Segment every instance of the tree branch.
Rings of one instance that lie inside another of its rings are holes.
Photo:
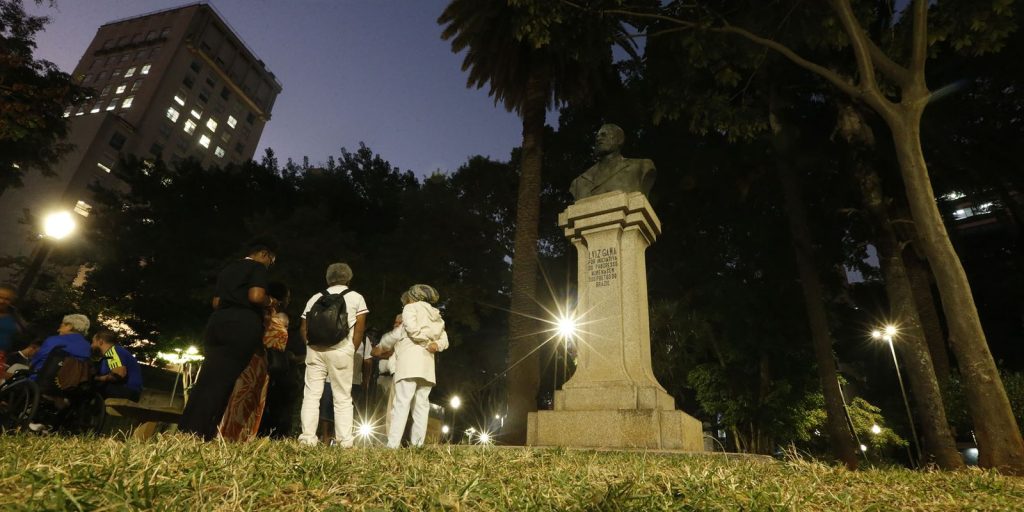
[[[853,50],[860,78],[860,87],[864,100],[881,114],[885,115],[891,112],[892,105],[889,101],[881,92],[875,75],[874,62],[871,56],[869,38],[866,32],[857,20],[850,4],[850,0],[829,0],[844,29],[848,36]]]
[[[912,50],[910,67],[911,75],[914,80],[914,85],[923,85],[925,63],[927,58],[928,40],[927,32],[928,0],[914,0],[912,5],[913,13],[912,40]]]
[[[906,68],[895,62],[878,47],[873,40],[869,38],[865,38],[867,43],[871,58],[875,65],[882,73],[901,87],[907,86],[911,81],[912,75]]]
[[[789,47],[781,43],[755,34],[745,29],[729,25],[721,27],[714,27],[704,26],[697,23],[659,14],[640,13],[628,10],[614,9],[601,10],[602,13],[638,18],[653,19],[674,24],[685,28],[738,35],[754,43],[773,50],[782,55],[798,66],[814,73],[825,79],[847,94],[856,99],[864,99],[864,95],[860,88],[838,73],[802,57]]]

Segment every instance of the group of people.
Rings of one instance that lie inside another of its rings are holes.
[[[68,364],[62,359],[66,358],[83,363],[80,379],[89,379],[105,398],[124,398],[135,401],[139,399],[143,387],[141,367],[132,353],[120,344],[118,334],[109,329],[100,329],[87,338],[91,325],[89,318],[82,314],[70,314],[63,317],[55,334],[42,337],[32,337],[30,329],[13,304],[17,298],[17,292],[11,287],[0,284],[0,382],[11,378],[21,371],[27,371],[30,377],[38,382],[45,398],[58,399],[64,383],[58,383],[57,369]],[[70,383],[77,386],[85,381]]]
[[[300,412],[301,432],[297,440],[306,445],[318,445],[317,429],[321,415],[321,399],[327,387],[332,395],[335,444],[346,448],[354,445],[354,404],[352,393],[354,375],[362,374],[363,392],[368,384],[370,355],[389,362],[381,366],[393,376],[392,396],[387,413],[387,446],[398,448],[412,412],[411,445],[424,444],[429,412],[429,392],[436,382],[433,355],[449,346],[440,311],[434,305],[440,300],[436,289],[418,283],[401,295],[402,313],[397,316],[392,330],[382,336],[379,344],[370,351],[367,330],[368,307],[363,296],[348,287],[354,274],[347,263],[333,263],[326,269],[326,288],[307,299],[297,334],[306,346],[304,386]],[[247,440],[257,434],[268,388],[268,368],[286,356],[289,320],[284,311],[290,297],[286,286],[268,281],[268,268],[276,262],[276,245],[267,239],[251,243],[246,257],[229,263],[218,276],[211,305],[214,310],[207,323],[204,341],[205,361],[179,423],[178,430],[209,440],[219,437],[231,440]],[[324,341],[325,311],[337,312],[338,329]]]

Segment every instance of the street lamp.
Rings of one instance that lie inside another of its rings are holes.
[[[922,454],[912,414],[910,408],[900,369],[894,347],[893,339],[898,335],[898,329],[893,324],[889,324],[879,329],[872,330],[872,338],[878,340],[883,340],[888,343],[894,363],[900,389],[908,419],[909,425],[918,457],[920,462]],[[874,426],[872,430],[874,433]]]
[[[45,215],[43,219],[43,232],[38,246],[34,249],[29,266],[25,269],[25,273],[18,287],[18,297],[25,297],[31,289],[52,249],[52,242],[62,240],[72,233],[76,227],[76,222],[71,212],[67,211],[57,211]]]
[[[453,395],[450,399],[449,403],[452,409],[452,428],[457,428],[457,424],[456,419],[457,411],[461,405],[461,398],[457,395]]]

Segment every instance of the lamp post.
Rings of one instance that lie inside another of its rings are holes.
[[[891,325],[887,325],[880,329],[872,330],[872,338],[886,341],[889,346],[894,363],[899,385],[905,408],[915,448],[917,452],[917,460],[921,461],[922,453],[908,399],[894,347],[893,340],[898,333],[897,327]],[[911,464],[917,466],[911,455]]]
[[[452,409],[452,425],[453,433],[458,429],[456,418],[457,411],[461,405],[461,398],[457,395],[453,395],[450,400],[449,403]],[[451,443],[451,437],[449,441]],[[452,438],[455,436],[453,435]]]
[[[43,219],[43,232],[39,244],[33,251],[30,262],[18,287],[18,296],[25,298],[30,291],[53,247],[53,242],[64,239],[73,232],[76,226],[75,220],[70,211],[58,211],[46,215]]]

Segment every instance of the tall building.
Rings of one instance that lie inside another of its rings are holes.
[[[121,156],[130,155],[145,159],[161,157],[170,163],[190,156],[209,166],[245,162],[252,158],[281,87],[274,75],[210,5],[202,2],[110,22],[100,27],[72,74],[75,78],[97,92],[85,105],[65,112],[72,122],[68,141],[76,147],[53,170],[56,176],[46,177],[36,170],[27,174],[24,188],[7,191],[0,199],[0,255],[25,257],[32,251],[39,227],[20,222],[26,209],[38,218],[50,211],[71,210],[86,216],[92,205],[88,186],[95,181],[116,186],[118,182],[111,173]]]

